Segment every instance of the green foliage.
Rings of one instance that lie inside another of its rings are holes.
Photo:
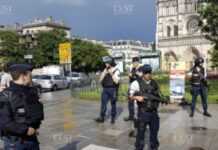
[[[82,89],[79,91],[75,91],[74,90],[73,97],[80,99],[89,100],[100,100],[101,96],[101,91],[100,86],[95,87],[97,88],[89,89]],[[163,95],[168,96],[170,95],[170,81],[169,76],[165,74],[164,75],[158,74],[160,75],[155,75],[154,78],[158,83],[160,87],[160,89],[163,94]],[[218,104],[218,96],[217,92],[218,88],[218,80],[209,80],[209,84],[210,86],[208,94],[208,103],[214,104]],[[118,100],[123,102],[127,101],[127,97],[125,96],[127,93],[128,89],[128,85],[127,83],[123,83],[120,88],[119,91],[119,96]],[[188,102],[191,102],[192,96],[191,98],[190,91],[190,84],[187,80],[186,82],[185,95],[186,100],[188,100]],[[201,103],[200,96],[198,98],[198,103]]]
[[[97,71],[102,68],[101,67],[103,64],[102,60],[102,56],[108,55],[107,51],[103,46],[89,42],[80,40],[78,39],[76,39],[72,41],[72,45],[73,49],[72,54],[72,66],[73,70],[76,70],[86,72],[88,73],[89,72]]]
[[[212,67],[218,67],[218,32],[218,2],[214,0],[208,0],[206,4],[202,4],[199,10],[199,11],[201,18],[200,26],[202,27],[202,31],[207,39],[211,41],[215,46],[211,54]]]
[[[37,46],[36,46],[33,54],[34,56],[33,63],[37,66],[42,66],[52,64],[58,64],[59,62],[59,50],[58,52],[59,45],[60,43],[65,42],[67,41],[65,32],[61,30],[53,30],[45,32],[40,32],[38,33],[36,38],[37,42]]]
[[[0,31],[0,47],[1,63],[13,62],[17,62],[20,63],[24,62],[24,54],[23,56],[24,51],[23,50],[19,44],[19,36],[16,32],[12,31]]]

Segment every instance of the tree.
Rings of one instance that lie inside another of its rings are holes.
[[[211,54],[212,67],[218,67],[218,31],[218,4],[217,0],[207,0],[207,3],[202,3],[201,7],[200,7],[199,11],[201,18],[200,26],[202,27],[202,31],[205,37],[209,40],[215,45],[213,51],[209,54]]]
[[[34,62],[35,66],[42,66],[52,64],[58,64],[59,62],[59,50],[58,52],[59,45],[60,43],[68,41],[68,40],[66,37],[66,33],[62,30],[50,30],[52,31],[40,32],[38,33],[36,37],[37,45],[35,48],[34,52],[33,56],[34,54],[33,64]]]
[[[17,32],[13,31],[0,31],[0,47],[1,63],[6,63],[10,62],[23,63],[24,61],[24,51],[21,47],[19,43],[19,39],[20,37]]]
[[[84,41],[77,39],[73,40],[72,43],[73,47],[72,52],[72,66],[73,70],[82,71],[86,72],[86,73],[100,70],[101,69],[103,64],[102,59],[103,56],[108,55],[108,53],[106,49],[102,46],[98,44],[94,44],[90,42]]]

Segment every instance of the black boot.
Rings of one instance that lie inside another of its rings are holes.
[[[203,113],[204,116],[208,117],[212,117],[211,114],[206,111],[206,112]]]
[[[100,117],[98,118],[97,118],[94,120],[98,123],[104,123],[104,118]]]
[[[129,137],[136,137],[136,131],[135,130],[131,130],[129,134]]]
[[[115,118],[112,118],[111,120],[111,124],[115,124]]]
[[[190,118],[194,117],[194,112],[192,110],[189,116],[192,117]]]

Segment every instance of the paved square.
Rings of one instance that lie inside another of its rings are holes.
[[[103,124],[97,124],[94,120],[99,114],[99,110],[100,106],[99,102],[78,100],[73,98],[72,97],[69,91],[60,91],[52,93],[44,93],[42,96],[45,107],[45,118],[39,131],[40,150],[134,150],[135,138],[129,138],[128,135],[131,128],[132,130],[132,124],[124,121],[122,119],[128,115],[127,103],[118,103],[118,107],[120,108],[120,112],[114,125],[110,125],[110,119],[105,121]],[[203,116],[202,113],[201,104],[197,106],[200,111],[196,111],[194,118],[189,118],[189,113],[190,107],[180,107],[176,105],[169,105],[167,106],[161,106],[159,115],[160,117],[160,129],[159,136],[160,146],[159,150],[190,150],[193,148],[201,148],[201,150],[218,150],[218,105],[209,105],[209,112],[213,115],[211,119]],[[66,120],[65,114],[67,117],[68,121],[74,124],[69,128],[65,128],[64,124]],[[146,135],[146,140],[145,150],[147,150],[148,144],[148,135]],[[0,150],[3,145],[0,141]],[[67,116],[64,112],[68,111]]]
[[[117,150],[119,149],[114,149],[101,146],[90,144],[92,145],[89,145],[86,147],[81,150]]]
[[[121,135],[123,132],[124,131],[112,129],[108,129],[103,133],[110,136],[112,136],[117,137]]]

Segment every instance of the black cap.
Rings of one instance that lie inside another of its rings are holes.
[[[106,56],[102,57],[103,62],[106,64],[107,63],[113,66],[117,66],[116,65],[114,58],[110,56]]]
[[[139,62],[140,58],[138,57],[133,57],[132,60],[132,62]]]
[[[199,57],[195,59],[195,65],[199,65],[204,63],[204,59],[201,57]]]
[[[11,65],[9,68],[10,73],[11,72],[18,71],[22,72],[31,71],[33,70],[33,67],[31,65],[25,64],[13,64],[15,65]]]
[[[143,66],[139,68],[139,71],[143,73],[143,74],[147,74],[150,73],[148,74],[152,73],[152,69],[151,65],[147,64],[143,65]]]

